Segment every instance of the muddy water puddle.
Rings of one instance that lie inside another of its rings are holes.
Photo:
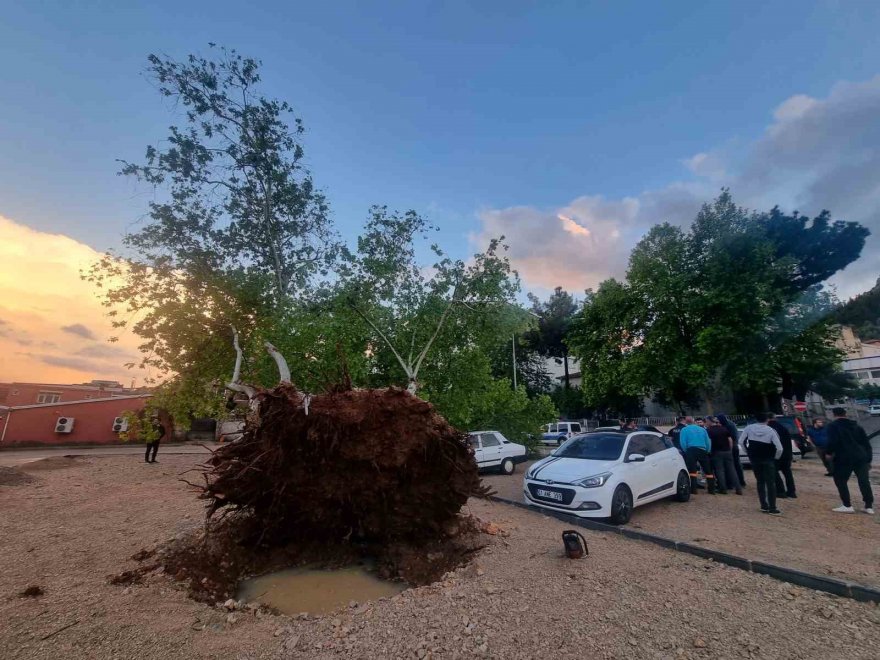
[[[245,580],[240,584],[236,597],[241,600],[258,602],[277,609],[285,614],[294,615],[305,612],[312,614],[325,614],[348,605],[352,601],[363,602],[396,595],[406,588],[406,583],[381,580],[361,565],[337,569],[288,569]]]

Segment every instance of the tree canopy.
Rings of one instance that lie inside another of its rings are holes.
[[[737,206],[727,190],[711,203],[703,206],[689,229],[665,224],[655,225],[632,251],[625,282],[607,281],[590,294],[568,340],[574,354],[581,359],[585,395],[590,403],[619,401],[621,396],[652,396],[665,403],[682,408],[703,400],[711,411],[713,401],[724,386],[768,394],[781,386],[786,396],[801,395],[837,370],[841,355],[833,345],[834,331],[828,318],[835,300],[818,285],[859,256],[868,232],[858,223],[831,221],[828,211],[810,220],[796,213],[788,216],[776,208],[767,213],[754,213]]]

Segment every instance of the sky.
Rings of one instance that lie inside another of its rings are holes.
[[[147,54],[207,54],[212,41],[262,60],[265,94],[288,100],[305,123],[306,162],[331,203],[337,229],[352,241],[374,203],[419,211],[442,229],[438,240],[456,256],[466,257],[503,233],[525,289],[543,295],[559,284],[576,294],[624,271],[629,251],[650,226],[663,220],[686,226],[701,204],[728,186],[739,204],[764,211],[775,205],[813,215],[827,207],[835,218],[860,221],[874,231],[860,259],[832,281],[844,299],[872,286],[880,268],[880,2],[716,2],[710,3],[600,2],[164,2],[0,2],[0,256],[0,379],[78,381],[99,377],[132,378],[122,366],[136,351],[136,337],[108,345],[109,324],[89,287],[75,276],[84,263],[143,223],[151,192],[118,175],[118,159],[139,160],[146,146],[160,141],[177,118],[143,76]],[[81,325],[88,333],[63,330]]]

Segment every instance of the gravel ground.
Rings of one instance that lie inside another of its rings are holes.
[[[34,483],[0,487],[0,656],[7,658],[320,658],[427,657],[586,658],[876,658],[880,637],[880,607],[836,598],[620,537],[589,533],[590,557],[575,561],[562,558],[559,536],[564,524],[537,514],[483,501],[470,502],[468,511],[505,529],[470,565],[448,575],[444,581],[377,602],[356,605],[322,618],[291,618],[248,611],[229,612],[195,603],[164,575],[150,575],[143,584],[126,587],[108,585],[107,576],[135,566],[130,556],[200,524],[202,506],[176,477],[194,464],[195,456],[160,456],[161,464],[151,466],[123,457],[64,460],[30,470]],[[30,585],[41,586],[45,593],[33,599],[17,596]]]
[[[635,509],[629,526],[681,541],[691,542],[753,559],[757,559],[875,586],[880,584],[880,515],[842,515],[830,511],[841,503],[832,479],[825,476],[821,463],[815,458],[798,461],[793,469],[798,498],[778,500],[783,517],[770,517],[760,513],[753,474],[746,470],[747,487],[742,497],[732,494],[711,496],[701,489],[687,505],[669,501],[659,501]],[[522,501],[522,481],[529,464],[520,465],[513,476],[485,475],[483,480],[502,497]],[[854,476],[849,486],[854,505],[858,509],[862,504]],[[880,497],[880,473],[876,467],[872,473],[875,496]]]

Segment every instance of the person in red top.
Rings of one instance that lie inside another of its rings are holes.
[[[742,495],[742,490],[738,476],[735,469],[733,454],[734,450],[738,451],[737,444],[730,431],[715,417],[707,417],[708,425],[707,429],[712,445],[711,457],[719,493],[726,494],[729,487],[734,487],[737,495]]]

